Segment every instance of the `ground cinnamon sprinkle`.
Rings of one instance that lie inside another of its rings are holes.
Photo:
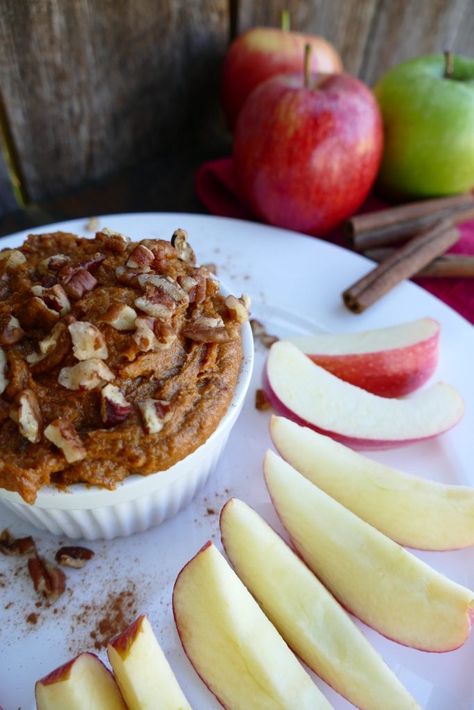
[[[77,633],[80,631],[88,633],[88,638],[84,645],[91,644],[91,639],[94,649],[99,650],[105,647],[111,638],[125,629],[134,619],[138,614],[135,583],[129,581],[124,589],[118,592],[110,592],[102,603],[98,604],[91,603],[83,605],[73,618],[72,635],[77,642]]]
[[[30,613],[26,618],[27,623],[34,625],[37,624],[39,616],[37,613]]]

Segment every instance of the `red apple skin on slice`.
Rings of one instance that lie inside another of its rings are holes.
[[[345,611],[303,562],[259,515],[243,501],[233,498],[226,503],[221,512],[220,521],[221,536],[226,553],[240,578],[259,603],[266,614],[292,649],[313,671],[356,706],[369,710],[415,710],[419,706],[367,640]]]
[[[440,326],[438,322],[430,318],[423,319],[383,329],[358,333],[331,335],[320,334],[313,336],[292,338],[289,340],[317,364],[341,379],[377,395],[387,397],[400,397],[410,393],[421,387],[433,374],[438,363]]]
[[[287,419],[274,416],[271,420],[270,428],[271,438],[280,455],[292,466],[312,482],[354,513],[400,544],[419,549],[430,550],[447,550],[458,549],[474,545],[474,488],[460,485],[446,485],[404,473],[367,458],[347,447],[306,427],[302,427]]]
[[[210,540],[185,566],[178,575],[173,590],[173,611],[177,630],[187,656],[199,676],[222,705],[230,710],[272,710],[276,708],[297,708],[301,710],[330,710],[331,706],[305,671],[251,595]]]
[[[96,710],[127,710],[119,690],[111,673],[95,655],[90,653],[83,653],[65,664],[54,670],[35,684],[35,697],[38,710],[81,710],[85,707],[92,707]]]
[[[162,650],[146,616],[141,615],[120,634],[109,642],[107,652],[119,687],[129,710],[191,710],[190,706],[184,695]]]
[[[309,481],[273,452],[268,450],[264,465],[265,480],[275,509],[299,554],[321,581],[346,609],[383,635],[404,645],[421,650],[435,652],[451,651],[461,646],[468,638],[474,613],[474,592],[446,578],[348,510]]]
[[[438,383],[406,399],[394,399],[377,396],[336,377],[313,362],[289,341],[280,341],[271,346],[263,377],[263,387],[269,401],[276,412],[300,425],[309,427],[353,448],[362,449],[386,449],[401,446],[436,437],[452,428],[462,418],[464,407],[462,399],[455,389],[444,383]]]

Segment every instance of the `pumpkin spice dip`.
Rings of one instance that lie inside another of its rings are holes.
[[[147,239],[135,244],[119,233],[105,229],[88,239],[62,232],[30,236],[20,248],[0,251],[0,488],[18,492],[27,503],[34,503],[39,488],[53,483],[61,487],[80,482],[110,489],[131,474],[148,474],[165,470],[199,447],[217,427],[232,399],[242,361],[240,325],[248,319],[248,297],[221,296],[217,280],[205,267],[198,267],[184,230],[176,229],[170,241]]]

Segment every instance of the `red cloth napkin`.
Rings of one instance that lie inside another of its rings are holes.
[[[206,162],[199,167],[195,177],[196,191],[200,200],[211,214],[250,220],[259,221],[256,217],[240,198],[236,178],[234,173],[232,157],[228,157]],[[415,281],[446,303],[474,324],[474,279],[464,278],[435,278],[420,278]],[[464,224],[460,228],[461,236],[458,241],[449,251],[453,253],[457,253],[474,255],[474,220]],[[340,233],[336,231],[324,238],[330,241],[343,245]],[[372,198],[363,207],[361,211],[370,211],[381,204]]]

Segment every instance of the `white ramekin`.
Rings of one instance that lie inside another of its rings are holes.
[[[231,430],[242,408],[251,378],[253,365],[253,339],[249,322],[241,327],[243,356],[238,382],[229,408],[217,428],[200,447],[167,470],[146,476],[133,475],[127,478],[112,491],[82,484],[71,485],[65,492],[52,487],[45,487],[39,491],[35,505],[27,504],[18,493],[0,489],[0,501],[24,520],[38,528],[69,537],[89,540],[106,539],[133,534],[160,524],[186,506],[205,483],[213,470],[223,450]]]

